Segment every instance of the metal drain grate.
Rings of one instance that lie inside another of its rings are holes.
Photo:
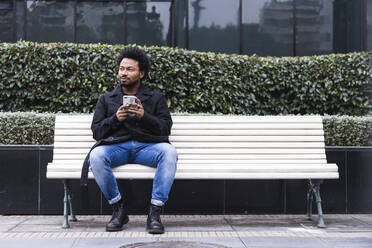
[[[160,241],[156,242],[138,243],[136,243],[128,245],[122,246],[119,248],[228,248],[228,247],[220,245],[214,244],[195,242],[181,241]]]

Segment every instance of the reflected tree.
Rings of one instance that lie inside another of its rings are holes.
[[[201,0],[195,0],[195,1],[191,3],[191,4],[194,9],[194,23],[193,28],[198,28],[200,19],[201,11],[206,8],[202,6],[199,4],[203,1]]]
[[[209,27],[202,27],[192,28],[190,31],[190,37],[192,37],[190,40],[190,48],[195,49],[199,51],[205,51],[205,52],[209,51],[213,52],[230,53],[238,53],[237,47],[238,41],[237,28],[235,25],[231,24],[226,25],[226,27],[222,28],[218,25],[213,24]]]
[[[147,3],[128,3],[127,14],[127,21],[128,29],[127,43],[136,43],[142,45],[166,45],[166,41],[163,37],[163,33],[164,27],[162,23],[160,18],[160,14],[156,10],[156,5],[151,6],[151,11],[147,12]]]

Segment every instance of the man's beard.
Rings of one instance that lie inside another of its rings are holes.
[[[128,89],[134,88],[136,85],[140,83],[140,80],[136,81],[134,81],[130,83],[121,83],[121,87],[127,88]]]

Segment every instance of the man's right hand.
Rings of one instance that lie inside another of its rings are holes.
[[[125,108],[124,105],[121,105],[117,111],[116,114],[117,119],[120,121],[124,121],[129,115],[129,114]]]

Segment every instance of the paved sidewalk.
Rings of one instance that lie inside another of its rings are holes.
[[[304,215],[171,215],[163,215],[162,219],[166,229],[166,233],[162,235],[150,235],[145,231],[146,215],[130,216],[130,221],[122,232],[109,233],[104,231],[104,226],[111,216],[77,216],[79,222],[70,222],[71,229],[61,229],[62,216],[0,216],[0,248],[24,247],[31,248],[49,247],[72,248],[95,247],[115,248],[124,247],[170,247],[179,248],[184,247],[189,248],[200,247],[234,247],[238,248],[253,247],[358,247],[372,248],[372,215],[325,215],[327,228],[322,229],[316,228],[316,221],[310,222],[305,220]]]

